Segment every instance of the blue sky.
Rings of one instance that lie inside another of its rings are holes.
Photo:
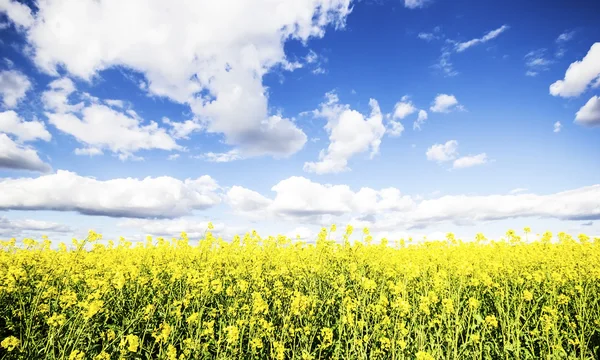
[[[370,227],[377,236],[431,238],[451,231],[467,239],[480,231],[497,238],[510,228],[600,234],[600,28],[596,21],[600,6],[595,0],[537,2],[432,0],[354,1],[347,0],[195,2],[132,1],[127,3],[88,0],[43,2],[4,0],[0,4],[0,237],[45,235],[60,239],[83,235],[92,228],[110,237],[175,236],[182,230],[198,237],[211,219],[222,237],[251,230],[312,238],[321,226],[350,224]]]

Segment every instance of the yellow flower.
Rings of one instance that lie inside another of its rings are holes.
[[[58,314],[54,313],[47,321],[48,325],[52,327],[58,327],[64,325],[66,321],[66,318],[64,314]]]
[[[533,293],[532,292],[528,290],[524,290],[522,296],[525,301],[532,301],[533,297]]]
[[[177,360],[177,349],[171,344],[169,344],[167,348],[167,356],[169,360]]]
[[[85,358],[85,353],[82,351],[77,350],[73,350],[69,356],[69,360],[84,360]]]
[[[323,348],[327,348],[332,345],[333,339],[333,332],[331,328],[321,328],[321,345],[319,345]]]
[[[199,313],[197,312],[193,312],[186,320],[186,322],[189,324],[197,322],[199,319]]]
[[[273,352],[271,356],[275,359],[278,360],[284,360],[285,358],[285,347],[282,343],[278,341],[274,341],[273,344]]]
[[[239,329],[237,326],[231,325],[233,326],[227,326],[225,330],[227,334],[227,342],[230,344],[234,344],[238,342],[239,336]]]
[[[485,322],[486,324],[494,328],[497,328],[498,326],[498,322],[495,316],[493,315],[488,315],[487,317],[486,315]]]
[[[442,305],[444,312],[450,314],[454,312],[455,308],[454,309],[454,304],[452,299],[443,299],[442,301]]]
[[[416,358],[418,360],[435,360],[435,358],[431,355],[428,353],[423,351],[419,351],[418,353],[417,351]]]
[[[12,351],[20,345],[20,340],[14,336],[10,336],[6,338],[0,343],[0,346],[8,351]]]
[[[110,355],[106,352],[105,351],[101,351],[99,354],[94,357],[94,360],[109,360],[111,359]]]
[[[480,303],[476,298],[471,297],[468,301],[468,306],[472,309],[477,309],[479,307]]]
[[[138,351],[139,343],[139,338],[135,335],[127,335],[125,338],[127,345],[127,350],[134,353]]]

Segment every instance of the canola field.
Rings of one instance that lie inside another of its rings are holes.
[[[600,359],[600,238],[545,233],[534,241],[526,241],[510,230],[503,239],[492,241],[479,234],[474,241],[462,242],[450,234],[442,241],[418,243],[403,240],[374,242],[366,229],[357,235],[350,226],[342,233],[324,228],[313,245],[279,236],[263,238],[254,233],[224,241],[207,232],[204,239],[193,241],[184,233],[177,239],[148,238],[145,243],[132,244],[123,239],[114,243],[91,231],[86,240],[74,240],[72,244],[52,244],[48,238],[3,241],[0,246],[0,359],[411,359]]]

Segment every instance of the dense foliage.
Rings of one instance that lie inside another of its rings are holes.
[[[463,242],[448,234],[447,240],[414,244],[402,241],[372,244],[367,230],[355,241],[350,228],[334,242],[332,231],[323,230],[314,245],[279,237],[262,238],[255,233],[226,242],[207,232],[205,238],[192,244],[185,235],[169,241],[161,238],[133,245],[122,238],[118,244],[101,240],[100,235],[90,232],[88,239],[54,247],[48,239],[2,242],[0,254],[0,359],[199,359],[204,358],[235,359],[242,358],[305,359],[328,358],[361,359],[478,359],[600,358],[600,240],[581,235],[575,239],[561,232],[556,240],[548,232],[535,241],[522,241],[512,230],[501,241],[490,241],[480,234],[475,241]]]

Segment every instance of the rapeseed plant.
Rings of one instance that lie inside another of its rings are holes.
[[[308,244],[281,236],[262,237],[254,231],[228,242],[214,236],[210,223],[203,239],[195,242],[184,233],[173,239],[149,237],[136,245],[124,239],[103,241],[100,234],[90,231],[86,239],[53,245],[49,238],[0,241],[0,359],[173,359],[232,358],[307,359],[432,359],[511,358],[528,359],[551,358],[594,359],[600,355],[600,238],[544,233],[535,241],[525,241],[513,230],[507,231],[506,238],[496,242],[479,233],[474,242],[466,242],[449,233],[443,241],[414,242],[411,238],[375,243],[368,229],[363,229],[354,240],[354,228],[348,225],[337,243],[335,239],[336,225],[321,231],[315,244]],[[525,228],[526,240],[532,229]]]

